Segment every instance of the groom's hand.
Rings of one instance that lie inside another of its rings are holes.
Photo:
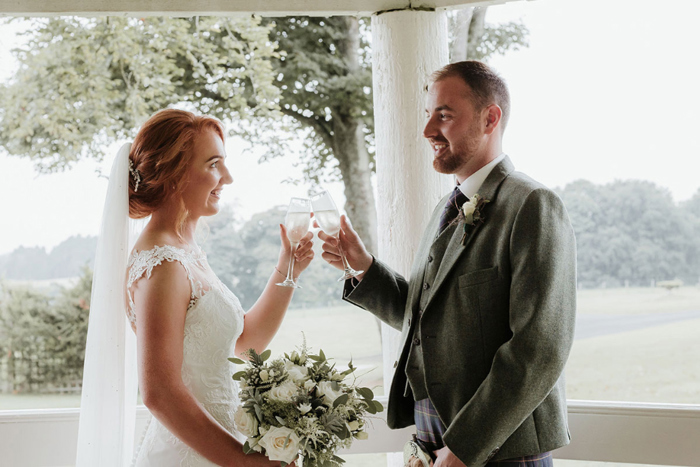
[[[435,450],[436,460],[433,465],[433,467],[466,467],[466,465],[456,456],[452,453],[452,451],[446,446],[436,451]]]
[[[341,219],[340,244],[348,262],[353,269],[367,271],[372,264],[373,258],[367,251],[362,241],[345,215],[341,215]],[[318,234],[319,239],[323,241],[322,250],[323,248],[322,258],[330,264],[340,270],[344,269],[340,255],[338,244],[338,239],[330,236],[321,230]],[[355,279],[361,280],[364,274],[362,274]],[[317,222],[314,220],[314,226],[319,227]]]

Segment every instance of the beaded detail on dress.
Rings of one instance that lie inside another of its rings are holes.
[[[191,285],[191,298],[185,320],[181,376],[184,384],[211,415],[226,429],[238,437],[234,427],[233,415],[240,404],[237,383],[230,377],[235,371],[235,365],[226,360],[235,354],[235,344],[243,330],[244,312],[237,297],[211,272],[203,252],[189,252],[169,245],[132,253],[129,262],[127,286],[129,298],[128,313],[133,325],[139,310],[135,309],[131,287],[142,278],[149,279],[154,268],[166,261],[177,261],[184,267]],[[157,419],[152,418],[148,424],[141,444],[134,459],[134,466],[141,467],[153,466],[164,467],[172,466],[195,467],[214,465],[194,451],[166,429]]]

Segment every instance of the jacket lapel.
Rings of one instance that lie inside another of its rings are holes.
[[[431,284],[431,294],[425,308],[429,306],[440,287],[461,256],[468,248],[473,239],[481,231],[481,224],[477,225],[467,234],[465,245],[462,245],[462,238],[464,234],[463,224],[459,223],[456,227],[448,244],[433,284]],[[478,191],[478,195],[490,202],[484,206],[485,222],[489,221],[488,211],[491,205],[496,202],[496,197],[499,186],[503,181],[515,168],[507,155],[499,164],[495,166]]]

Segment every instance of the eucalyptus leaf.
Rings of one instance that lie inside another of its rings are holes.
[[[342,394],[342,395],[336,398],[333,404],[334,409],[335,408],[341,405],[346,403],[349,399],[349,395],[347,394]]]
[[[246,441],[243,446],[243,450],[244,454],[249,454],[254,452],[254,451],[250,446],[249,442],[247,441]]]

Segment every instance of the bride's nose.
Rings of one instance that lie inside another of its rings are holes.
[[[233,181],[233,179],[228,168],[226,167],[223,174],[222,180],[224,184],[231,184]]]

